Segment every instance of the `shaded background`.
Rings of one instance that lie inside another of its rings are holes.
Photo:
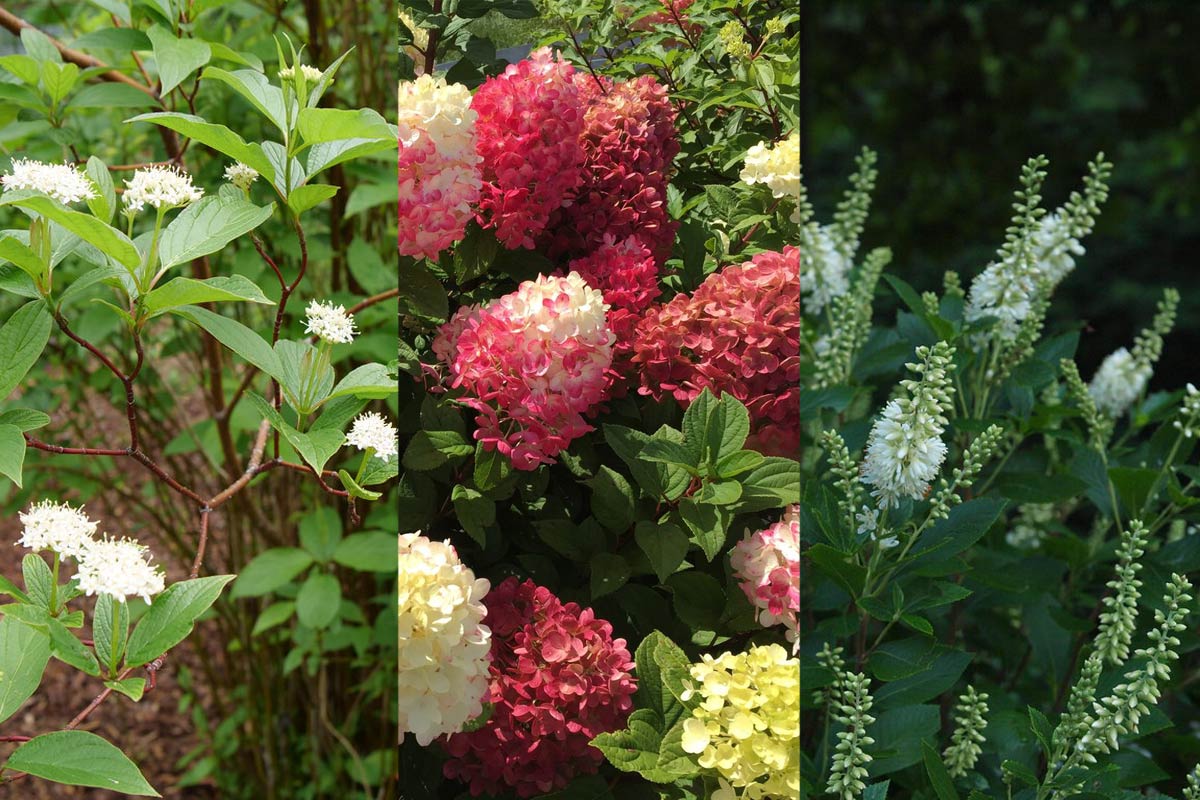
[[[1200,245],[1200,2],[958,0],[805,0],[802,9],[802,154],[806,185],[822,222],[830,221],[859,147],[867,144],[879,153],[879,180],[863,247],[890,246],[896,255],[889,269],[921,290],[940,289],[943,270],[959,269],[966,287],[1001,245],[1021,164],[1039,152],[1051,159],[1042,205],[1053,210],[1079,185],[1088,161],[1100,150],[1115,164],[1110,197],[1076,267],[1055,294],[1047,330],[1060,329],[1081,318],[1085,324],[1077,358],[1087,379],[1110,350],[1127,345],[1151,319],[1163,287],[1175,286],[1183,293],[1176,330],[1168,340],[1152,386],[1176,388],[1186,381],[1200,382],[1200,290],[1195,258]],[[877,320],[891,324],[895,299],[885,291]]]

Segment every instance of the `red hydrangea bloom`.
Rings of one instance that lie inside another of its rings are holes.
[[[487,305],[461,308],[440,330],[432,346],[435,353],[450,368],[451,387],[465,390],[461,402],[477,411],[475,438],[488,450],[497,450],[509,457],[517,470],[533,470],[541,463],[549,463],[572,440],[593,429],[581,416],[605,396],[614,338],[606,322],[607,307],[600,292],[588,286],[578,274],[561,277],[544,277],[522,283],[516,291]]]
[[[800,319],[799,249],[789,246],[782,252],[762,252],[743,265],[731,266],[709,276],[691,296],[681,295],[647,313],[637,327],[632,361],[641,365],[641,393],[659,398],[669,394],[682,404],[689,403],[707,387],[717,396],[727,391],[748,407],[753,427],[749,445],[765,453],[794,456],[799,446],[799,341]]]
[[[639,237],[632,236],[616,242],[609,234],[596,250],[586,256],[571,261],[568,270],[577,273],[592,287],[601,291],[605,301],[609,306],[608,323],[616,338],[615,349],[630,348],[637,321],[641,315],[661,294],[658,278],[658,267],[654,256]]]
[[[612,639],[612,625],[574,603],[563,603],[546,588],[510,577],[487,594],[485,623],[492,631],[490,682],[485,701],[495,706],[490,719],[477,731],[455,734],[441,741],[450,757],[443,767],[446,777],[467,782],[472,796],[510,789],[523,799],[562,788],[575,776],[595,773],[604,756],[588,743],[595,735],[625,728],[637,682],[631,674],[634,664],[624,639]]]
[[[483,182],[477,217],[483,228],[494,228],[497,238],[507,249],[533,249],[554,210],[558,208],[581,181],[582,150],[579,137],[583,124],[583,109],[571,64],[555,58],[549,48],[541,48],[521,63],[509,65],[503,74],[488,79],[475,93],[471,106],[476,112],[476,150],[481,159]]]
[[[672,163],[680,148],[674,124],[676,114],[665,89],[651,75],[616,84],[581,72],[573,77],[585,110],[580,141],[585,158],[582,170],[582,183],[563,206],[553,215],[543,244],[550,257],[587,255],[605,243],[606,236],[618,242],[634,234],[640,237],[662,263],[670,254],[678,223],[671,220],[666,207],[667,189]]]

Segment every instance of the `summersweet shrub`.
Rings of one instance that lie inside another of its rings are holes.
[[[1021,170],[1012,219],[994,259],[968,279],[948,272],[939,291],[918,291],[898,276],[882,274],[892,255],[884,247],[860,253],[860,237],[875,179],[875,157],[865,150],[830,223],[823,223],[798,184],[802,287],[800,444],[804,492],[799,521],[799,651],[804,678],[801,789],[806,796],[883,797],[1134,797],[1195,791],[1181,782],[1195,760],[1171,729],[1191,719],[1195,700],[1186,671],[1199,642],[1188,619],[1194,608],[1189,573],[1200,567],[1200,539],[1195,539],[1194,387],[1154,390],[1150,381],[1176,316],[1180,295],[1167,288],[1147,329],[1102,362],[1087,383],[1073,357],[1084,330],[1045,331],[1054,290],[1086,270],[1085,245],[1106,200],[1112,167],[1101,154],[1089,164],[1081,186],[1054,209],[1043,202],[1047,160],[1032,157]],[[882,276],[900,308],[885,321],[874,307]],[[785,608],[759,569],[749,581],[756,595]]]
[[[415,79],[401,83],[401,188],[431,193],[425,208],[401,202],[401,527],[414,542],[401,561],[401,781],[411,798],[791,798],[799,793],[800,446],[801,274],[798,139],[797,15],[781,5],[619,3],[547,4],[531,35],[528,56],[510,65],[497,59],[488,18],[533,16],[532,5],[508,2],[402,8],[402,43]],[[478,624],[488,631],[489,659],[480,663]],[[471,183],[437,195],[451,174]],[[720,31],[730,21],[743,38]]]
[[[120,746],[79,728],[114,702],[139,702],[204,615],[204,661],[219,664],[210,689],[237,710],[226,719],[199,720],[202,746],[183,781],[221,787],[231,796],[326,797],[340,778],[372,797],[395,782],[394,738],[386,733],[393,715],[395,526],[388,509],[372,505],[398,473],[399,445],[393,412],[365,411],[368,402],[395,398],[394,332],[383,304],[397,295],[395,286],[366,297],[330,292],[329,257],[344,258],[330,243],[322,209],[345,185],[338,176],[373,155],[389,166],[398,131],[376,111],[332,104],[345,55],[320,68],[306,64],[287,38],[261,35],[276,63],[201,37],[226,28],[222,12],[169,3],[157,11],[118,9],[85,38],[113,67],[26,26],[20,32],[24,52],[0,59],[6,102],[6,155],[0,164],[0,469],[7,501],[20,508],[23,581],[0,584],[10,603],[0,606],[0,721],[6,741],[21,743],[0,767],[4,784],[38,779],[158,797]],[[33,719],[17,712],[38,690],[51,657],[89,676],[73,720]],[[261,740],[262,729],[282,730],[277,710],[253,715],[307,682],[320,712],[281,736]],[[278,763],[276,748],[313,765],[321,786],[304,776],[254,774],[253,758]],[[355,698],[375,710],[346,712],[326,688],[331,676],[354,676]],[[227,748],[245,735],[259,740],[236,769]],[[107,507],[108,532],[68,499],[82,495],[91,510]],[[292,474],[286,493],[271,490],[272,476]],[[389,343],[382,351],[361,342],[378,333]],[[258,669],[268,687],[256,689],[246,675]],[[263,608],[253,598],[274,593],[281,601]],[[99,117],[107,99],[124,114]]]

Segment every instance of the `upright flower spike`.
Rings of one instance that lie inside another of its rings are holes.
[[[479,578],[461,562],[449,542],[436,542],[414,533],[399,536],[399,718],[401,741],[406,732],[412,732],[423,747],[444,734],[452,736],[460,732],[465,724],[481,714],[487,689],[491,631],[483,622],[486,612],[482,602],[490,586],[488,580]]]
[[[372,450],[377,457],[386,462],[393,456],[398,454],[398,430],[381,415],[375,412],[368,412],[357,417],[347,435],[347,443],[361,450]]]
[[[848,292],[850,274],[868,212],[877,174],[875,167],[876,154],[865,147],[856,159],[857,170],[850,178],[850,186],[839,203],[833,224],[822,226],[812,219],[813,211],[798,173],[795,193],[796,205],[795,220],[800,223],[800,249],[803,254],[801,269],[801,286],[805,310],[811,314],[819,314],[838,297]]]
[[[60,504],[46,500],[32,506],[29,511],[19,514],[23,529],[19,543],[35,552],[49,550],[61,556],[78,559],[84,555],[93,543],[98,524],[84,515],[82,507],[76,509],[64,503]]]
[[[138,212],[148,205],[158,210],[181,207],[197,201],[202,197],[203,191],[192,184],[191,176],[176,167],[155,166],[135,171],[133,176],[126,184],[123,200],[129,212]]]
[[[1183,791],[1184,800],[1200,800],[1200,764],[1187,775],[1187,786]]]
[[[343,306],[312,300],[306,310],[306,325],[305,332],[316,336],[323,342],[347,344],[352,342],[356,334],[354,317],[347,313]]]
[[[489,612],[484,621],[492,630],[490,683],[485,700],[493,705],[493,712],[480,729],[451,736],[441,742],[449,757],[444,766],[444,775],[468,783],[472,795],[510,790],[522,799],[561,789],[575,777],[595,773],[604,755],[589,743],[596,735],[625,728],[637,685],[631,673],[634,664],[623,639],[613,637],[612,625],[573,603],[563,603],[547,589],[511,576],[484,598]]]
[[[1200,432],[1196,426],[1200,419],[1200,390],[1191,383],[1186,383],[1186,393],[1180,411],[1181,418],[1172,422],[1173,427],[1180,431],[1184,438],[1192,438]]]
[[[95,594],[109,594],[113,599],[124,602],[129,596],[141,596],[147,603],[151,603],[152,596],[163,591],[165,579],[162,570],[150,564],[148,548],[131,539],[112,539],[107,537],[91,543],[79,559],[77,577],[79,589],[89,596]]]
[[[798,518],[788,521],[782,521],[755,533],[747,533],[746,537],[735,545],[730,555],[731,565],[747,598],[758,610],[757,621],[766,628],[780,623],[785,626],[787,640],[793,643],[793,652],[798,653],[800,640],[798,636],[800,528]]]
[[[1123,347],[1106,357],[1088,387],[1088,391],[1095,403],[1096,407],[1111,419],[1116,419],[1125,413],[1145,390],[1152,375],[1154,366],[1162,352],[1164,337],[1173,329],[1180,295],[1173,289],[1167,289],[1157,306],[1157,312],[1150,328],[1143,329],[1135,341],[1132,353]]]
[[[920,363],[907,364],[908,369],[921,376],[920,380],[904,380],[899,383],[905,395],[886,404],[870,431],[861,481],[871,486],[880,507],[896,506],[902,498],[923,499],[929,490],[931,481],[936,477],[947,452],[946,444],[941,439],[947,420],[945,412],[950,407],[953,389],[950,373],[954,348],[943,340],[932,347],[920,347],[915,350]]]
[[[436,259],[441,252],[465,235],[466,226],[475,214],[473,207],[479,200],[481,187],[480,156],[476,151],[475,131],[477,114],[471,107],[472,97],[466,86],[446,84],[445,78],[422,75],[414,81],[401,82],[399,86],[399,252],[403,255]]]
[[[706,770],[714,770],[720,778],[746,797],[796,797],[799,791],[799,660],[788,656],[780,645],[753,646],[741,654],[726,652],[716,657],[706,654],[688,669],[693,683],[686,684],[681,699],[687,702],[695,695],[701,699],[683,725],[681,744],[683,751],[697,756],[697,763]]]
[[[607,307],[600,292],[589,286],[579,275],[572,273],[564,277],[544,277],[522,283],[516,291],[484,306],[463,307],[440,329],[431,348],[449,368],[451,388],[464,390],[462,403],[478,411],[476,438],[489,450],[496,449],[511,459],[516,470],[532,470],[551,461],[573,440],[592,429],[581,416],[605,397],[615,338],[606,322]]]
[[[957,725],[952,736],[952,744],[943,752],[943,759],[950,777],[963,777],[973,768],[982,750],[980,745],[985,739],[983,732],[988,723],[986,717],[988,710],[986,693],[977,693],[973,686],[968,686],[967,691],[959,697],[955,718]]]
[[[765,185],[776,199],[786,199],[795,204],[790,218],[793,223],[800,223],[800,155],[799,132],[793,131],[788,137],[774,144],[763,142],[756,144],[747,151],[742,169],[739,176],[742,182],[752,185],[757,184]]]
[[[15,159],[12,163],[10,172],[0,177],[0,182],[6,190],[32,190],[48,196],[66,205],[95,198],[97,194],[94,185],[89,177],[72,164],[54,164],[25,159]]]
[[[844,800],[852,800],[862,795],[868,771],[865,765],[874,759],[865,751],[875,740],[866,734],[866,729],[876,720],[868,713],[874,701],[868,691],[869,679],[862,673],[847,673],[843,679],[842,702],[835,716],[847,729],[837,733],[838,742],[836,746],[826,791]]]
[[[1142,583],[1136,576],[1142,565],[1138,560],[1143,555],[1148,536],[1148,530],[1140,520],[1134,519],[1123,533],[1117,553],[1119,561],[1115,577],[1105,585],[1115,591],[1102,600],[1106,610],[1100,614],[1100,627],[1095,642],[1096,651],[1106,660],[1115,665],[1123,664],[1127,658],[1133,634],[1136,628],[1137,608]]]
[[[533,249],[546,228],[551,216],[581,183],[584,152],[578,138],[583,128],[583,109],[571,64],[556,57],[549,48],[541,48],[519,63],[509,65],[502,74],[487,79],[476,91],[471,106],[477,112],[476,149],[480,157],[483,181],[477,217],[483,227],[495,230],[496,237],[507,249]]]

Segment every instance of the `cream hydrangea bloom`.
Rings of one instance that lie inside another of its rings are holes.
[[[491,586],[487,580],[475,578],[474,573],[461,562],[449,542],[434,542],[418,534],[400,534],[399,543],[398,623],[399,627],[399,715],[401,738],[410,731],[423,747],[442,734],[453,734],[482,712],[482,699],[487,691],[491,631],[481,622],[487,612],[481,602]]]
[[[23,528],[20,544],[35,552],[48,549],[64,557],[80,558],[93,543],[98,523],[89,519],[83,512],[82,507],[75,509],[66,504],[60,504],[47,500],[32,506],[28,512],[19,515]]]
[[[733,788],[727,790],[740,789],[744,797],[761,798],[799,796],[799,661],[777,644],[752,647],[744,653],[724,653],[715,658],[705,653],[702,661],[691,666],[690,675],[697,684],[686,686],[682,698],[686,703],[698,695],[700,701],[683,725],[682,750],[696,756],[701,768],[713,770]]]
[[[154,166],[136,171],[131,179],[125,183],[127,187],[123,195],[123,201],[128,209],[135,212],[140,211],[148,204],[156,209],[181,207],[197,201],[203,196],[203,191],[192,184],[191,176],[175,167]]]
[[[475,151],[474,130],[477,114],[471,107],[472,95],[465,85],[448,84],[442,76],[421,75],[414,81],[404,81],[399,84],[399,115],[397,121],[401,146],[412,146],[421,135],[428,136],[435,143],[439,152],[445,159],[470,165],[476,164],[482,159]]]
[[[17,159],[12,162],[11,172],[0,177],[0,183],[8,190],[33,190],[46,195],[66,205],[97,197],[93,182],[73,164],[53,164],[25,159]]]
[[[765,184],[777,199],[788,198],[794,203],[795,207],[790,218],[793,223],[799,223],[800,175],[800,148],[798,132],[793,132],[789,137],[771,146],[763,141],[753,146],[747,151],[744,166],[740,174],[740,179],[747,184]]]
[[[164,591],[165,579],[162,570],[149,563],[148,548],[131,539],[113,539],[106,538],[92,542],[80,558],[76,577],[79,588],[88,595],[107,594],[120,601],[125,601],[128,596],[141,596],[147,603],[151,602],[151,596]]]

